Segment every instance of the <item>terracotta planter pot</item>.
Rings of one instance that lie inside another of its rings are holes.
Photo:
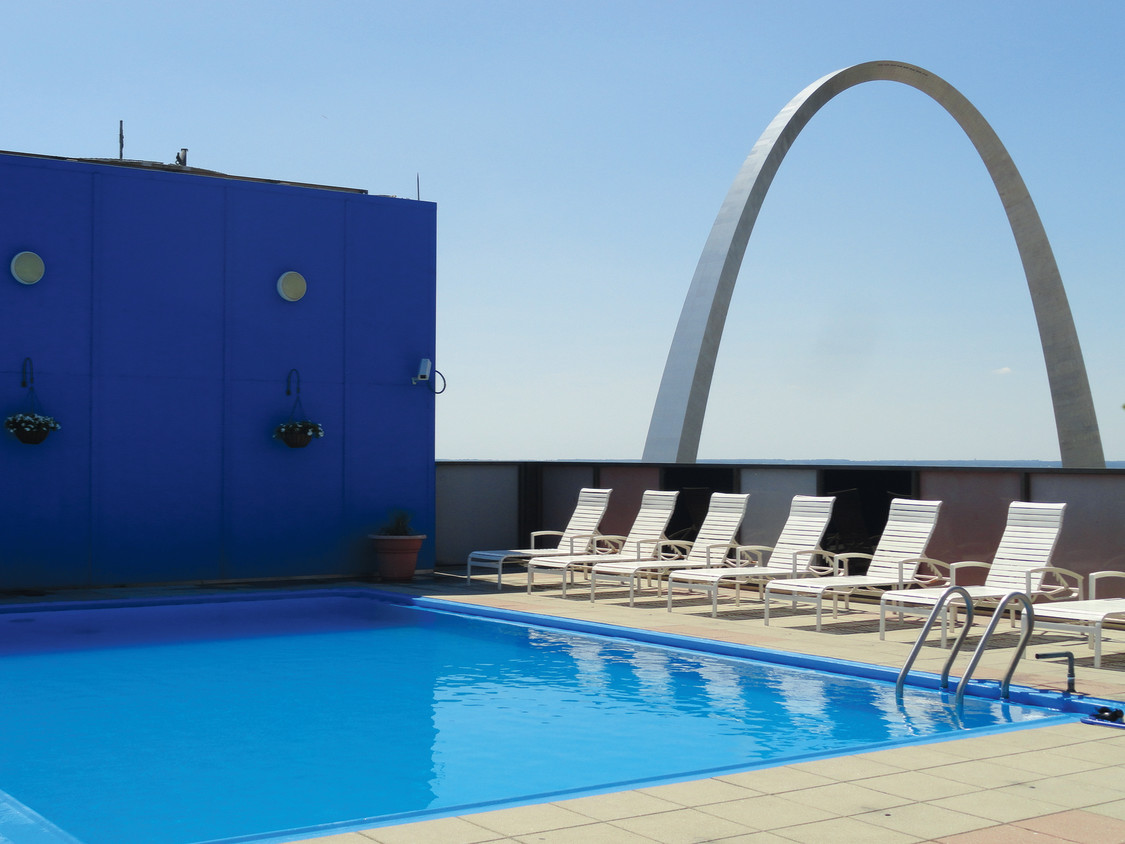
[[[13,432],[19,441],[26,444],[37,444],[42,443],[47,437],[50,431],[44,430],[25,431],[17,429]]]
[[[418,554],[426,535],[395,536],[371,534],[369,537],[375,557],[376,572],[380,579],[386,581],[409,581],[414,577]]]

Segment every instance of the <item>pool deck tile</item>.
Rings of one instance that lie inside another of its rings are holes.
[[[829,784],[835,781],[830,778],[798,767],[784,766],[776,768],[764,769],[742,773],[726,774],[715,778],[722,781],[729,782],[765,794],[775,794]]]
[[[589,818],[554,803],[546,803],[473,814],[465,817],[473,824],[504,836],[512,837],[534,833],[551,831],[569,827],[589,824]]]
[[[629,832],[621,828],[607,824],[596,824],[587,826],[573,827],[543,832],[507,839],[522,844],[652,844],[652,839]]]
[[[944,797],[950,797],[975,792],[977,787],[931,774],[927,771],[903,771],[898,773],[862,780],[865,787],[907,799],[914,802],[925,801],[934,801]]]
[[[1072,844],[1072,842],[1026,829],[1013,824],[988,827],[966,833],[942,837],[934,840],[940,844]]]
[[[703,780],[345,833],[306,840],[305,844],[483,844],[487,842],[612,844],[706,842],[892,842],[938,841],[944,844],[984,844],[1070,842],[1125,843],[1125,730],[1074,723],[954,740],[719,776]],[[920,622],[892,623],[884,642],[877,637],[877,609],[855,603],[835,621],[826,612],[822,633],[815,632],[811,613],[782,608],[765,627],[761,606],[747,596],[740,608],[720,602],[719,618],[712,619],[707,599],[676,599],[674,613],[666,612],[664,599],[644,594],[631,609],[623,590],[601,590],[595,603],[579,588],[563,600],[556,586],[526,593],[526,575],[515,570],[504,574],[502,591],[487,577],[466,585],[463,577],[444,571],[392,589],[408,594],[772,648],[809,655],[900,667],[914,642]],[[1067,666],[1060,660],[1035,661],[1035,650],[1074,650],[1078,685],[1080,693],[1125,702],[1125,652],[1119,635],[1106,645],[1101,669],[1093,669],[1091,653],[1081,638],[1051,632],[1034,636],[1013,680],[1017,685],[1064,691]],[[42,599],[4,598],[5,604],[49,600],[86,600],[174,594],[230,594],[232,585],[115,590],[58,591]],[[1008,667],[1017,637],[1003,625],[977,669],[977,678],[999,679]],[[921,649],[915,669],[939,673],[949,652],[938,647],[934,638]],[[953,674],[959,676],[977,639],[970,636]]]
[[[849,817],[840,817],[820,822],[787,827],[782,832],[786,840],[808,844],[822,844],[827,841],[836,844],[909,844],[926,840],[917,836],[877,826]]]
[[[717,818],[728,820],[750,830],[773,831],[786,827],[830,819],[833,813],[799,801],[799,792],[791,792],[784,795],[764,795],[700,807],[700,811]]]
[[[1008,823],[1042,816],[1044,809],[1044,802],[1022,795],[1004,792],[1000,790],[985,790],[947,798],[928,801],[933,805],[976,816],[996,822]]]
[[[934,837],[970,831],[994,825],[993,821],[969,814],[948,809],[929,803],[915,803],[880,811],[853,816],[858,820],[907,834],[917,834],[921,832]]]
[[[608,821],[674,810],[683,806],[646,792],[637,790],[577,798],[563,801],[556,801],[556,805],[578,813],[596,821]]]
[[[364,844],[374,841],[380,844],[446,844],[446,842],[461,842],[461,844],[482,844],[504,839],[496,832],[482,827],[462,818],[450,817],[410,824],[399,825],[368,830],[362,833]],[[354,844],[350,841],[338,841],[326,838],[324,844]]]
[[[1058,837],[1083,844],[1120,844],[1125,841],[1125,822],[1109,818],[1085,811],[1068,811],[1024,821],[1020,826],[1030,830]]]
[[[623,819],[613,822],[613,826],[663,844],[702,844],[720,839],[762,830],[710,814],[700,809],[682,808],[674,811]]]
[[[762,792],[717,778],[641,788],[638,792],[677,804],[677,807],[695,807],[751,797],[761,796]]]

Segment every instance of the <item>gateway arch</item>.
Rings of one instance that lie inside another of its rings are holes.
[[[999,194],[1013,232],[1030,291],[1044,353],[1063,468],[1104,468],[1104,457],[1088,380],[1072,315],[1053,253],[1035,206],[1018,171],[998,137],[974,106],[950,84],[920,67],[898,62],[879,61],[859,64],[824,76],[804,89],[781,110],[755,144],[729,190],[717,216],[697,266],[674,335],[653,412],[643,456],[645,462],[695,463],[717,353],[731,297],[751,232],[771,182],[798,134],[821,107],[848,88],[870,81],[894,81],[916,88],[938,102],[960,125],[980,155]]]

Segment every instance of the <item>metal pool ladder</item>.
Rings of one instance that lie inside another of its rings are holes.
[[[981,658],[994,631],[1008,604],[1013,600],[1019,601],[1023,606],[1021,621],[1022,634],[1015,653],[1001,684],[1001,698],[1006,700],[1009,696],[1010,681],[1033,631],[1035,617],[1030,598],[1023,592],[1013,590],[1005,595],[997,606],[964,674],[958,683],[955,698],[956,704],[961,705],[967,685]],[[962,597],[966,610],[965,622],[952,647],[940,677],[940,687],[944,692],[948,687],[951,667],[972,624],[974,611],[970,595],[964,587],[950,586],[940,596],[898,676],[896,684],[896,697],[902,697],[905,680],[935,621],[944,610],[946,603],[955,595]]]

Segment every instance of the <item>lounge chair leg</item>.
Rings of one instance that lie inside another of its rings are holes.
[[[879,631],[879,637],[880,641],[885,640],[885,606],[881,601],[880,606]]]
[[[712,606],[712,618],[717,618],[717,605],[718,583],[711,584]]]

